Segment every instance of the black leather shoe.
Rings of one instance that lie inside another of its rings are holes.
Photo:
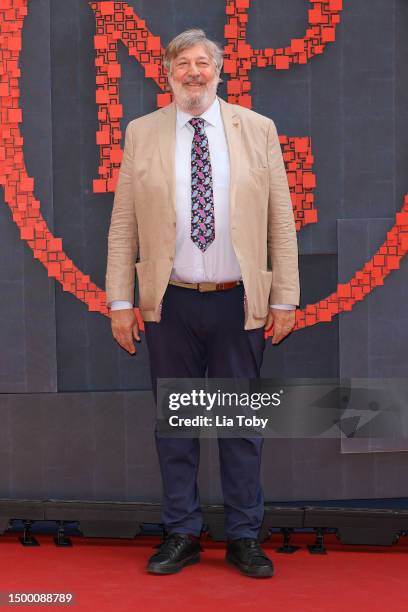
[[[149,560],[147,569],[149,573],[158,574],[171,574],[180,571],[184,566],[200,562],[200,552],[202,549],[198,540],[191,539],[188,534],[172,533],[166,537],[164,541],[159,546],[159,550]]]
[[[227,542],[226,562],[234,565],[244,574],[253,577],[269,577],[273,576],[273,566],[272,562],[263,551],[257,539],[253,538],[241,538]]]

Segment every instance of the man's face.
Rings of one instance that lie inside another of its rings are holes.
[[[215,98],[219,79],[215,63],[206,50],[202,45],[196,45],[181,52],[171,63],[171,74],[168,79],[172,89],[176,103],[183,111],[194,114],[200,114],[206,110],[211,104]]]

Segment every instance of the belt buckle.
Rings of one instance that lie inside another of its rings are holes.
[[[205,292],[214,291],[216,288],[216,284],[214,283],[204,282],[202,283],[198,283],[198,287],[200,292]]]

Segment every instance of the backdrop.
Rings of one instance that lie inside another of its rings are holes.
[[[407,324],[408,176],[408,7],[405,0],[289,0],[130,0],[126,3],[77,0],[0,0],[0,199],[0,337],[0,497],[159,500],[161,487],[152,434],[154,415],[146,345],[143,340],[136,357],[128,356],[112,339],[104,292],[108,229],[125,125],[132,119],[169,103],[161,61],[162,50],[174,35],[190,27],[200,27],[225,46],[226,60],[220,96],[273,118],[280,134],[294,207],[301,257],[301,303],[295,332],[278,347],[266,346],[263,376],[389,378],[407,376]],[[265,440],[263,477],[267,499],[358,498],[406,496],[404,440],[375,446],[366,441],[312,440]],[[220,501],[216,448],[208,439],[204,443],[200,476],[202,501]]]

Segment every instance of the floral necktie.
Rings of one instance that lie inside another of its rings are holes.
[[[192,143],[191,158],[191,193],[192,199],[191,222],[191,237],[196,246],[202,251],[206,251],[215,238],[214,200],[213,194],[212,170],[208,143],[208,139],[204,127],[204,119],[200,118],[192,118],[189,122],[193,127],[195,131]]]

